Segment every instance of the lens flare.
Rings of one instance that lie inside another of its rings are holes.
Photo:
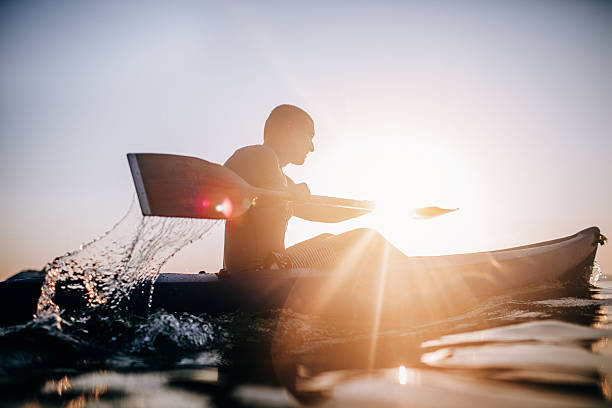
[[[231,201],[227,196],[222,203],[222,208],[221,212],[225,215],[226,218],[230,218],[232,214],[233,210],[233,205]]]

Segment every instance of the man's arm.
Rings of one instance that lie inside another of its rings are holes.
[[[308,204],[307,202],[310,192],[306,183],[302,183],[296,184],[287,176],[288,190],[295,195],[299,199],[304,200],[304,204],[298,201],[293,202],[293,215],[306,220],[317,222],[335,223],[343,221],[363,215],[369,212],[368,210],[353,209],[338,207],[326,206],[319,204]]]

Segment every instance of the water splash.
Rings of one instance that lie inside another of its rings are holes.
[[[602,272],[600,266],[597,262],[594,262],[591,268],[591,274],[589,279],[589,283],[592,285],[596,285],[600,278],[605,278],[605,276]]]
[[[87,318],[93,310],[103,306],[111,313],[117,313],[125,310],[129,304],[130,295],[148,281],[154,281],[165,262],[185,246],[201,238],[222,221],[158,217],[143,217],[134,199],[128,212],[112,229],[76,250],[56,258],[45,267],[46,275],[37,307],[36,318],[42,320],[54,319],[57,329],[75,322],[75,316],[62,309],[61,304],[58,300],[63,291],[69,290],[72,296],[80,296],[83,304],[78,319]],[[147,295],[150,303],[150,291]]]
[[[131,345],[131,352],[135,353],[158,352],[176,349],[187,350],[200,350],[211,343],[212,339],[216,338],[213,324],[202,317],[195,316],[185,313],[178,315],[169,314],[163,311],[157,311],[150,316],[147,320],[137,326],[135,331],[135,335]]]

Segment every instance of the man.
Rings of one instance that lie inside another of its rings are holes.
[[[332,267],[360,243],[359,257],[361,265],[380,262],[383,253],[387,257],[405,257],[400,251],[388,244],[384,238],[374,231],[366,229],[353,230],[340,235],[324,234],[285,249],[285,234],[289,218],[296,216],[310,221],[327,222],[337,222],[363,215],[366,211],[353,209],[324,207],[302,203],[293,203],[272,199],[261,199],[243,216],[226,221],[225,231],[224,269],[229,272],[279,267]],[[280,105],[273,109],[264,125],[264,144],[240,148],[224,164],[255,187],[289,191],[305,201],[311,193],[305,183],[296,184],[282,172],[287,164],[303,165],[308,154],[314,151],[314,124],[312,118],[300,108],[290,105]]]

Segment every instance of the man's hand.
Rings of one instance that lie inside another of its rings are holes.
[[[307,200],[308,198],[311,194],[309,189],[306,183],[302,183],[296,184],[290,183],[288,186],[288,191],[298,200]]]

